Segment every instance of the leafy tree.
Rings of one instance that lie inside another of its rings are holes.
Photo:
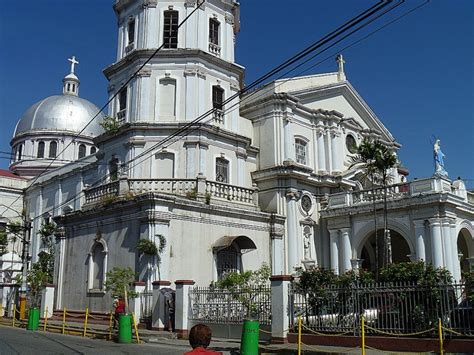
[[[269,298],[271,294],[267,294],[266,292],[271,274],[271,269],[265,262],[257,271],[246,271],[241,273],[235,272],[230,272],[226,276],[212,285],[215,287],[229,290],[234,299],[242,303],[246,310],[246,317],[257,317],[260,311],[255,303],[255,298],[262,294]]]
[[[46,285],[53,282],[54,259],[54,255],[44,251],[43,251],[38,254],[39,258],[37,262],[33,264],[31,269],[27,273],[27,283],[29,284],[30,292],[30,302],[32,307],[38,307],[40,303],[40,292],[44,289]]]
[[[105,286],[106,290],[111,292],[111,297],[121,297],[125,302],[125,312],[127,313],[128,309],[129,299],[134,298],[138,296],[136,292],[131,291],[132,284],[135,280],[135,272],[129,267],[125,268],[115,267],[112,270],[106,273],[106,279]]]
[[[4,230],[0,230],[0,257],[8,252],[8,233]]]

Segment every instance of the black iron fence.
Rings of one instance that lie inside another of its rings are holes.
[[[354,284],[347,288],[343,288],[335,286],[318,289],[305,294],[297,292],[293,286],[290,290],[290,325],[295,325],[297,317],[301,317],[303,326],[306,330],[324,333],[344,333],[358,335],[360,331],[361,317],[364,316],[367,334],[403,335],[432,336],[437,335],[439,318],[443,326],[451,336],[474,336],[474,299],[472,290],[466,288],[464,284],[441,284],[434,286],[401,282],[395,283]]]
[[[271,325],[271,287],[269,286],[230,290],[211,287],[195,287],[190,291],[189,296],[191,312],[189,319],[204,322],[222,324],[233,324],[242,323],[244,319],[249,318],[258,319],[262,325]]]

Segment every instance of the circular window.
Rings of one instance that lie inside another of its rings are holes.
[[[346,146],[349,152],[355,154],[353,153],[357,153],[357,143],[355,139],[352,135],[347,135],[346,138]]]
[[[304,212],[305,210],[306,214],[307,212],[308,214],[312,207],[312,201],[309,195],[303,195],[301,199],[301,206]]]

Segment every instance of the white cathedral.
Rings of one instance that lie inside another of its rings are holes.
[[[57,224],[54,279],[56,308],[109,310],[111,301],[104,288],[106,273],[116,266],[133,268],[149,290],[155,280],[193,280],[203,287],[227,272],[254,269],[265,263],[270,264],[274,275],[293,273],[296,267],[326,267],[339,273],[358,268],[376,269],[373,197],[377,200],[377,225],[382,228],[383,192],[366,191],[361,183],[362,169],[350,166],[355,146],[365,138],[378,139],[395,153],[401,146],[346,78],[342,56],[338,57],[336,72],[278,80],[230,102],[224,102],[243,87],[244,68],[234,62],[234,38],[239,31],[239,4],[233,0],[209,0],[177,30],[178,24],[198,6],[194,0],[116,0],[114,6],[119,25],[117,61],[104,70],[111,102],[107,113],[119,123],[118,131],[104,131],[100,124],[105,117],[95,105],[79,97],[79,79],[75,73],[76,58],[71,58],[71,72],[64,78],[62,94],[48,97],[30,107],[19,120],[11,142],[13,158],[9,171],[0,171],[0,227],[25,217],[32,222],[30,251],[33,264],[44,247],[38,234],[42,224],[53,221]],[[456,279],[474,263],[474,193],[467,191],[462,181],[439,176],[407,181],[407,169],[399,167],[391,170],[393,185],[388,188],[388,222],[393,248],[393,262],[421,260],[449,269]],[[0,260],[3,282],[11,282],[12,276],[21,269],[21,246],[17,241]],[[137,244],[142,239],[167,242],[158,264],[138,252]],[[160,45],[165,45],[138,73],[124,89],[120,89]],[[199,123],[188,125],[201,115],[213,109],[212,114]]]

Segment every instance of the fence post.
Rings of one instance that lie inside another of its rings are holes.
[[[365,319],[363,315],[361,318],[361,354],[364,355],[365,355]]]
[[[47,327],[48,312],[48,308],[47,305],[45,310],[44,317],[44,322],[43,331],[46,331]]]
[[[196,283],[192,280],[175,280],[176,288],[176,292],[175,315],[175,324],[176,332],[180,338],[186,337],[188,333],[188,321],[190,304],[189,303],[189,289]]]
[[[271,329],[271,343],[287,343],[287,336],[290,322],[289,319],[295,315],[289,314],[290,305],[289,304],[289,288],[293,277],[290,275],[275,275],[270,277],[271,285],[271,312],[272,316]]]
[[[302,325],[302,321],[301,316],[302,315],[298,316],[298,341],[297,345],[298,355],[301,355],[301,341]]]
[[[89,311],[87,307],[86,306],[86,310],[84,323],[83,336],[85,337],[87,333],[87,326]]]
[[[111,340],[112,340],[112,336],[113,320],[113,314],[114,313],[110,312],[109,321],[109,330],[108,339]]]
[[[442,323],[440,317],[438,320],[438,328],[439,338],[440,354],[443,355],[444,353],[443,338],[442,327]]]
[[[155,281],[152,283],[153,289],[152,314],[152,330],[163,330],[165,327],[166,318],[165,309],[165,305],[164,298],[161,292],[160,292],[163,288],[170,287],[171,283],[170,281],[161,280],[159,281]]]
[[[66,312],[66,308],[63,308],[63,312],[62,325],[62,334],[66,333],[65,332],[65,324]]]
[[[41,303],[40,314],[45,314],[45,310],[48,309],[53,310],[54,308],[54,296],[55,286],[51,284],[47,284],[41,293]],[[46,317],[48,316],[46,313]]]
[[[133,284],[133,291],[139,295],[135,298],[131,299],[130,304],[130,309],[131,311],[135,316],[138,323],[142,317],[141,310],[141,294],[145,292],[146,283],[142,281],[135,281]]]
[[[13,312],[12,323],[12,327],[15,327],[16,310],[16,304],[14,304],[13,307]]]

